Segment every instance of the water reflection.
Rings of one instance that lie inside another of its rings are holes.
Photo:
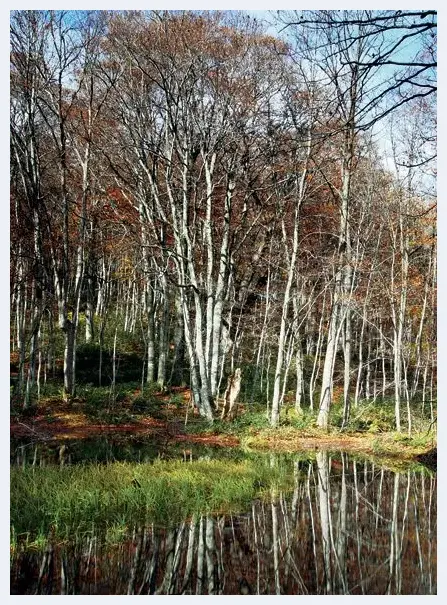
[[[141,463],[151,462],[157,458],[168,459],[181,459],[188,460],[206,456],[227,457],[233,459],[242,459],[244,455],[233,448],[210,446],[198,444],[180,443],[176,444],[153,436],[135,435],[115,436],[106,435],[82,439],[69,439],[62,443],[51,441],[46,442],[23,439],[12,439],[10,450],[10,463],[15,466],[24,467],[28,465],[36,466],[61,465],[93,463],[110,463],[122,461]]]
[[[16,594],[299,594],[436,594],[436,476],[412,471],[393,473],[368,462],[358,462],[343,454],[335,457],[319,451],[316,461],[294,463],[294,490],[288,493],[272,492],[265,499],[253,502],[251,510],[239,515],[194,516],[172,529],[156,527],[137,527],[123,540],[115,544],[110,536],[91,535],[67,545],[53,544],[43,553],[18,553],[13,559],[11,569],[11,593]]]

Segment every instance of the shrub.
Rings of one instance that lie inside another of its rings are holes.
[[[375,433],[395,431],[395,415],[393,405],[385,403],[378,404],[361,402],[357,409],[351,410],[351,417],[348,426],[350,430]]]
[[[300,430],[304,430],[309,429],[314,427],[316,423],[316,413],[311,411],[307,409],[300,412],[296,412],[295,408],[291,408],[288,412],[287,416],[288,422],[292,427]]]

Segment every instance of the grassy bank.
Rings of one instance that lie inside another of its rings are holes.
[[[241,440],[245,447],[252,450],[266,450],[278,452],[290,452],[294,451],[327,449],[333,451],[344,451],[370,457],[382,462],[387,462],[395,468],[398,461],[405,463],[436,446],[432,437],[425,434],[418,434],[410,437],[397,433],[372,434],[356,433],[348,433],[335,430],[325,432],[316,430],[310,431],[304,431],[292,428],[281,428],[279,429],[265,429],[254,435],[248,435]]]
[[[265,411],[253,409],[242,414],[232,422],[217,421],[211,426],[205,422],[197,421],[187,429],[190,434],[215,435],[229,435],[238,438],[241,446],[250,450],[266,450],[280,452],[291,452],[323,449],[342,450],[385,459],[398,459],[406,461],[435,447],[437,442],[436,428],[429,419],[414,410],[412,420],[413,429],[410,435],[404,432],[396,432],[394,421],[394,410],[391,402],[386,404],[365,404],[353,412],[350,422],[346,428],[342,430],[340,409],[335,405],[332,414],[332,423],[329,429],[323,430],[317,426],[315,413],[306,411],[298,414],[293,410],[282,410],[279,426],[275,428],[270,427]]]
[[[233,462],[229,460],[201,460],[193,462],[157,461],[152,464],[117,463],[106,465],[89,465],[11,468],[11,514],[12,542],[43,543],[48,536],[61,540],[72,539],[74,535],[102,531],[116,533],[120,528],[125,529],[139,523],[158,523],[164,526],[182,521],[194,514],[238,511],[249,505],[253,499],[274,488],[286,489],[294,479],[289,465],[279,458],[272,464],[270,457],[260,456],[256,458]]]
[[[104,434],[149,435],[160,443],[191,442],[224,446],[241,446],[246,450],[266,450],[288,452],[312,449],[342,450],[382,458],[407,460],[436,447],[436,426],[431,417],[429,406],[415,402],[411,409],[411,434],[406,409],[402,410],[402,433],[396,432],[393,401],[362,401],[352,412],[348,425],[341,431],[343,411],[341,405],[334,404],[331,409],[330,428],[324,431],[317,427],[317,413],[306,408],[299,414],[292,407],[283,406],[278,427],[271,429],[265,406],[256,404],[243,404],[239,406],[237,417],[230,421],[222,421],[217,418],[212,425],[194,414],[191,406],[189,389],[177,387],[161,392],[155,384],[141,388],[140,383],[121,383],[113,393],[105,387],[86,386],[79,390],[78,397],[67,405],[56,392],[46,394],[34,411],[33,416],[21,417],[19,413],[13,417],[12,432],[14,436],[57,441],[86,438]]]

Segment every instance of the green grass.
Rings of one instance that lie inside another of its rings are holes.
[[[197,418],[189,421],[185,428],[185,432],[189,434],[212,435],[229,435],[237,437],[241,437],[252,434],[269,427],[269,420],[266,415],[265,407],[257,405],[250,405],[235,418],[231,420],[220,420],[219,413],[211,425],[208,420]]]
[[[72,536],[103,528],[105,532],[113,528],[151,522],[165,526],[177,523],[195,513],[228,512],[241,510],[264,491],[276,488],[286,489],[294,478],[289,465],[280,460],[271,465],[270,459],[266,457],[234,462],[229,460],[204,460],[195,462],[157,461],[151,464],[117,463],[102,465],[95,464],[61,467],[28,467],[11,469],[11,524],[14,541],[30,544],[42,544],[50,534],[60,540],[69,540]]]
[[[212,425],[202,420],[196,420],[186,427],[189,433],[215,434],[228,434],[240,437],[248,437],[260,432],[268,431],[270,424],[266,412],[265,406],[257,404],[249,404],[233,421],[221,421],[217,418]],[[352,408],[349,422],[343,430],[348,433],[380,434],[396,432],[394,400],[375,401],[360,401],[356,408]],[[283,405],[280,414],[279,429],[285,429],[294,428],[310,434],[318,432],[317,421],[318,410],[312,411],[305,407],[298,413],[293,406]],[[414,403],[411,410],[412,420],[412,431],[416,434],[422,434],[430,429],[430,418],[428,406],[422,415],[419,403]],[[329,432],[336,432],[341,428],[343,419],[343,405],[338,403],[331,406],[329,424]],[[402,432],[406,434],[408,425],[406,407],[402,404],[401,411]]]

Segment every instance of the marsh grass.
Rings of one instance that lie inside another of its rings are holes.
[[[109,535],[119,534],[136,523],[153,523],[165,526],[176,524],[192,515],[216,512],[235,512],[249,505],[254,498],[261,497],[264,491],[276,488],[286,489],[290,486],[293,475],[288,464],[282,461],[272,461],[266,456],[240,462],[212,460],[202,460],[195,462],[157,461],[152,464],[117,463],[106,465],[94,464],[62,467],[28,467],[11,469],[11,538],[14,543],[41,545],[49,535],[58,540],[70,540],[73,536],[101,530]]]

